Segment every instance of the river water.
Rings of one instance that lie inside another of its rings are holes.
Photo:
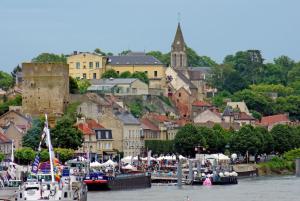
[[[88,201],[183,201],[187,200],[187,195],[190,201],[300,201],[300,178],[292,176],[283,176],[281,177],[262,177],[242,179],[239,180],[239,184],[235,185],[219,186],[212,186],[208,187],[204,186],[183,186],[180,189],[176,186],[153,186],[148,189],[125,191],[94,192],[88,192]]]

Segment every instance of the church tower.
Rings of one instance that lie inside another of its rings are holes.
[[[181,29],[180,24],[179,22],[178,25],[176,33],[174,40],[172,44],[171,51],[171,67],[176,68],[183,68],[187,67],[187,60],[186,47]]]

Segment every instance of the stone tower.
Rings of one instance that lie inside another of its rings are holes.
[[[44,63],[23,63],[22,66],[23,79],[22,86],[23,90],[22,97],[22,106],[24,113],[33,116],[33,117],[43,115],[46,113],[49,115],[49,123],[50,121],[50,117],[55,116],[59,116],[63,115],[65,107],[66,107],[69,101],[69,68],[68,64]]]
[[[174,40],[172,44],[171,53],[171,67],[176,68],[186,68],[187,66],[187,60],[186,47],[180,25],[180,23],[178,23],[178,25],[176,33]]]

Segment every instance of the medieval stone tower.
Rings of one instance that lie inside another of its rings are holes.
[[[33,116],[38,116],[43,115],[46,113],[50,116],[59,116],[63,114],[65,108],[68,103],[69,99],[69,68],[68,64],[44,63],[23,63],[22,65],[23,81],[22,86],[23,90],[22,99],[22,105],[24,113]]]
[[[171,67],[176,68],[186,68],[188,64],[187,63],[186,45],[184,41],[183,35],[181,30],[180,23],[178,23],[178,25],[176,33],[174,40],[172,44],[171,51]]]

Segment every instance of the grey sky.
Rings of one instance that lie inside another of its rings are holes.
[[[300,60],[300,0],[294,0],[104,0],[80,0],[0,0],[0,70],[10,71],[19,63],[27,61],[42,52],[63,53],[68,54],[74,50],[85,51],[92,51],[98,47],[104,51],[109,51],[116,53],[126,49],[141,51],[159,50],[165,52],[169,51],[175,32],[177,24],[177,13],[181,12],[181,23],[186,43],[201,55],[208,55],[220,63],[226,55],[231,54],[239,50],[254,49],[260,49],[267,60],[271,60],[275,57],[282,55],[287,55],[296,60]]]

